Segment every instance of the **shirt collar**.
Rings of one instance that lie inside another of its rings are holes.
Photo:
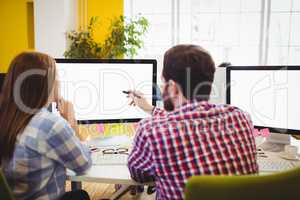
[[[214,105],[207,102],[209,101],[199,100],[187,100],[187,101],[177,108],[175,108],[175,110],[170,112],[170,114],[181,113],[192,111],[196,109],[201,110],[207,110],[213,107]]]

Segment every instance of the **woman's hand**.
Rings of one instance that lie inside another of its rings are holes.
[[[76,122],[74,110],[73,105],[72,103],[61,98],[59,100],[58,98],[57,104],[57,108],[63,118],[65,118],[71,125],[75,123]]]
[[[152,114],[152,112],[154,108],[154,106],[149,103],[141,92],[137,91],[129,91],[128,97],[131,98],[131,101],[129,105],[137,106],[146,112],[150,114]]]
[[[73,105],[72,103],[63,99],[60,94],[60,82],[57,80],[55,80],[53,95],[54,95],[54,101],[56,102],[57,108],[62,117],[66,119],[70,124],[73,128],[74,123],[75,124],[77,125],[77,120],[76,122],[75,115]]]
[[[75,133],[79,138],[81,141],[85,139],[84,138],[80,136],[79,132],[79,128],[75,116],[74,108],[72,103],[63,99],[64,98],[59,98],[57,102],[57,108],[63,118],[67,121],[68,121],[71,126],[75,132]]]

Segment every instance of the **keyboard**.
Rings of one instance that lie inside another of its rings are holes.
[[[274,160],[266,158],[259,158],[258,161],[259,170],[261,171],[270,172],[278,172],[287,170],[291,169],[295,167],[293,163],[289,161],[283,160]]]
[[[92,163],[95,165],[126,165],[127,163],[128,155],[124,154],[103,154],[100,152],[96,152],[92,153]]]

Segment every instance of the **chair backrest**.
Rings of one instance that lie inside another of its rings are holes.
[[[259,175],[236,176],[196,176],[189,179],[185,189],[185,200],[255,200],[287,200],[300,199],[300,167],[292,170],[280,173],[277,173],[269,175],[265,175],[257,176]]]
[[[0,169],[0,199],[3,200],[13,200],[15,199],[9,187],[4,175],[3,174],[1,168]]]

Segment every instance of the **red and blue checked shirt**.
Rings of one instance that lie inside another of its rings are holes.
[[[253,133],[253,126],[248,114],[235,107],[228,105],[214,105],[204,101],[193,101],[184,105],[172,112],[167,112],[157,108],[154,110],[152,118],[142,120],[139,124],[135,138],[133,148],[128,159],[128,165],[132,178],[139,182],[155,181],[156,187],[156,198],[160,200],[167,200],[184,199],[184,187],[189,177],[196,175],[240,175],[258,173],[258,166],[256,160],[256,148]]]

